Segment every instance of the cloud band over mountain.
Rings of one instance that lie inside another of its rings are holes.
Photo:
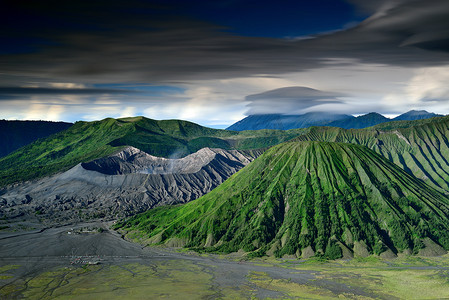
[[[305,109],[317,107],[326,104],[335,104],[344,103],[337,98],[343,96],[333,93],[329,93],[305,87],[287,87],[247,96],[245,100],[249,102],[248,106],[249,108],[247,114],[251,115],[254,114],[271,114],[275,113],[294,114],[302,113]]]
[[[189,8],[181,1],[129,1],[125,7],[122,3],[102,1],[65,3],[46,0],[37,3],[8,1],[0,14],[1,23],[0,36],[7,46],[0,51],[0,80],[2,99],[7,98],[7,90],[18,89],[31,83],[62,82],[90,85],[97,84],[125,84],[170,85],[192,91],[199,88],[211,91],[208,102],[234,115],[238,109],[243,113],[245,100],[254,102],[250,95],[289,86],[307,86],[317,90],[328,90],[332,95],[341,93],[363,101],[352,113],[363,112],[366,107],[380,106],[379,95],[392,91],[390,74],[399,74],[394,79],[397,95],[404,95],[404,86],[419,69],[446,66],[449,62],[449,2],[439,0],[371,1],[354,0],[350,1],[362,14],[369,16],[362,21],[328,31],[311,33],[306,36],[271,36],[239,34],[239,28],[229,28],[217,18],[207,18],[207,11],[239,11],[244,6],[252,5],[251,1],[208,4],[194,0]],[[272,76],[272,83],[270,87],[248,85],[246,91],[233,94],[235,85],[225,91],[215,86],[214,80],[235,80]],[[148,106],[161,111],[155,103],[161,101],[148,95],[146,107],[134,105],[135,95],[113,97],[114,91],[92,90],[74,91],[74,95],[90,91],[97,98],[99,93],[121,103],[123,107],[133,105],[136,112],[143,113]],[[286,1],[284,10],[269,12],[260,8],[253,9],[264,17],[282,20],[282,12],[293,9],[308,8],[306,2]],[[355,85],[360,87],[359,81],[377,90],[378,95],[371,98],[366,88],[362,92],[351,90],[344,78],[355,71],[364,72],[367,77],[357,76]],[[183,102],[204,104],[199,99],[180,94],[178,98],[166,98],[166,104]],[[343,69],[338,84],[322,78],[322,74],[337,68]],[[393,113],[403,110],[404,104],[399,101],[396,106],[390,100],[378,109]],[[214,101],[214,95],[229,92],[228,98],[235,102],[231,106],[223,106],[221,101]],[[377,73],[369,78],[372,66],[378,69]],[[332,15],[323,8],[323,19]],[[255,104],[250,104],[250,112],[257,111]],[[296,109],[306,108],[303,100]],[[418,100],[413,105],[418,109],[422,103]],[[229,19],[242,16],[229,14]],[[195,16],[195,9],[203,13]],[[247,15],[249,21],[256,17]],[[442,111],[449,108],[438,106]],[[51,90],[55,96],[58,90]],[[284,101],[282,94],[278,101]],[[256,28],[262,33],[264,28]]]

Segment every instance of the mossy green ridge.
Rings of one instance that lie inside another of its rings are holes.
[[[100,121],[88,122],[78,122],[68,129],[21,148],[7,156],[0,159],[0,186],[12,183],[36,178],[67,170],[79,163],[103,157],[111,154],[126,146],[133,146],[152,155],[165,157],[174,156],[182,157],[205,147],[246,150],[268,147],[291,139],[305,132],[307,129],[298,129],[286,131],[274,130],[248,131],[239,132],[207,128],[187,121],[175,120],[158,121],[142,117],[116,119],[108,118]]]
[[[162,244],[183,246],[203,250],[229,253],[242,249],[252,255],[272,254],[276,256],[293,255],[305,257],[319,255],[333,259],[345,256],[405,252],[417,253],[426,246],[438,249],[449,249],[449,200],[442,194],[366,147],[353,144],[318,142],[288,142],[271,148],[253,162],[208,194],[182,206],[156,208],[131,218],[116,226],[128,232],[128,236],[150,244]]]
[[[305,134],[296,139],[300,141],[321,141],[351,143],[363,145],[373,150],[397,165],[407,172],[422,180],[431,186],[445,192],[449,192],[449,116],[413,121],[399,121],[386,123],[365,129],[345,129],[329,127],[313,127]]]

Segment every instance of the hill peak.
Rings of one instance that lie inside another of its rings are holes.
[[[121,121],[130,122],[135,122],[139,121],[143,119],[149,119],[149,118],[142,116],[133,116],[135,117],[130,117],[118,118],[117,120]]]
[[[414,120],[425,119],[434,117],[443,116],[438,114],[432,113],[427,112],[429,111],[423,110],[411,110],[407,112],[398,116],[392,120],[406,120],[410,121]]]
[[[381,114],[376,112],[370,112],[364,115],[358,116],[358,118],[374,117],[378,117],[387,119],[389,118],[387,118]]]

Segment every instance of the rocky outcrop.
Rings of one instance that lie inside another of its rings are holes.
[[[114,219],[118,217],[125,217],[157,206],[183,203],[196,199],[212,190],[259,155],[261,151],[244,151],[204,148],[195,153],[179,159],[169,159],[152,156],[133,147],[128,147],[118,153],[110,156],[89,162],[79,164],[66,172],[34,182],[30,182],[9,188],[2,192],[0,204],[0,217],[10,218],[20,216],[34,215],[44,220],[61,223],[66,223],[98,218]]]

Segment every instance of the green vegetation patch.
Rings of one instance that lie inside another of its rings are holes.
[[[449,292],[448,271],[439,269],[423,269],[408,267],[399,268],[390,266],[367,266],[362,264],[361,266],[349,267],[342,266],[338,267],[328,267],[324,266],[318,270],[317,280],[328,281],[343,284],[362,291],[367,295],[366,299],[381,299],[395,297],[401,299],[438,299],[446,297]]]
[[[186,299],[211,297],[217,292],[212,289],[212,276],[196,265],[182,260],[172,260],[150,265],[130,264],[107,266],[99,265],[79,267],[61,268],[42,273],[19,284],[13,284],[3,287],[0,291],[4,297],[23,297],[27,299],[157,299],[161,298],[174,299]]]
[[[405,299],[439,299],[447,297],[449,293],[449,272],[447,268],[449,261],[447,255],[438,257],[427,257],[405,256],[392,260],[385,260],[375,256],[348,260],[330,261],[326,262],[310,259],[304,262],[288,263],[281,259],[274,260],[270,258],[262,259],[256,259],[256,261],[268,261],[274,265],[286,267],[286,271],[296,269],[298,274],[306,271],[312,271],[315,278],[306,284],[299,284],[294,281],[296,272],[290,272],[292,279],[274,279],[264,272],[253,272],[249,274],[248,279],[257,286],[261,288],[283,292],[288,297],[314,299],[333,299],[337,298],[348,299],[388,299],[392,298]]]
[[[1,266],[0,269],[0,273],[4,273],[8,271],[17,269],[21,266],[17,265],[4,265],[6,266]]]

